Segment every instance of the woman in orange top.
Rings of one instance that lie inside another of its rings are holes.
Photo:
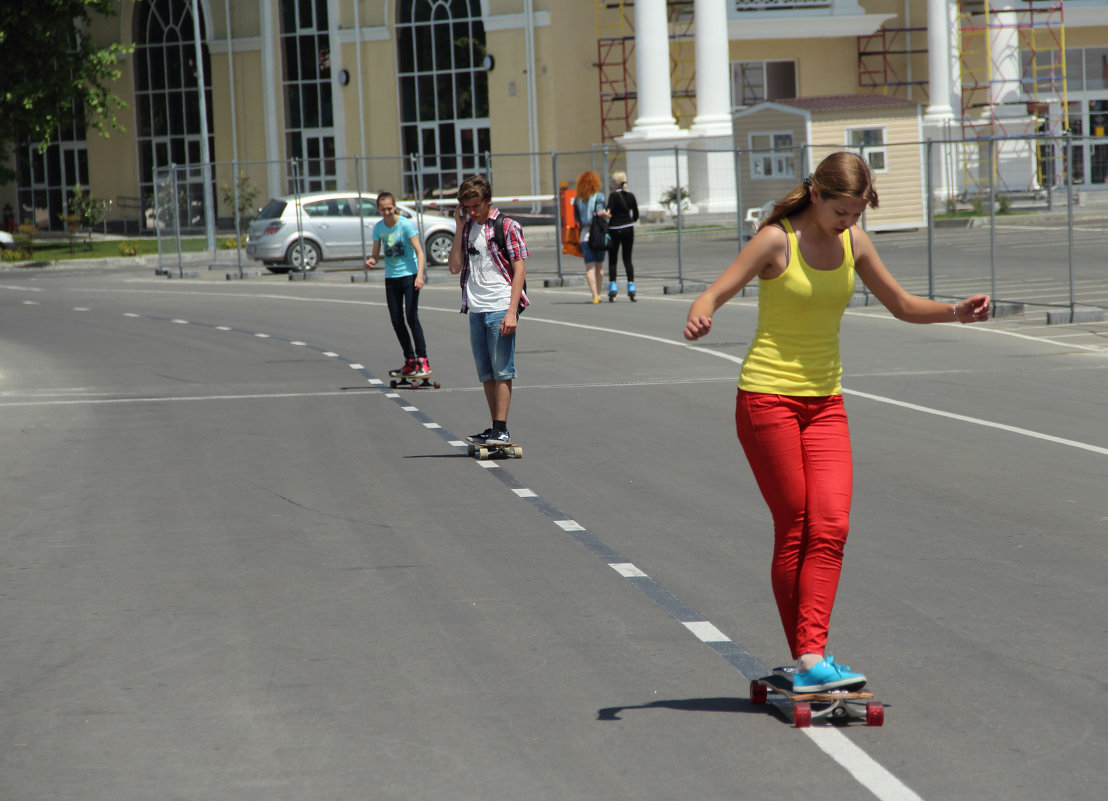
[[[841,391],[841,366],[838,343],[839,322],[853,291],[854,273],[896,318],[912,323],[973,322],[989,318],[990,297],[978,294],[950,305],[916,296],[904,291],[882,263],[870,238],[856,225],[867,206],[878,207],[878,197],[868,165],[857,153],[841,152],[827,157],[807,180],[779,202],[738,257],[692,305],[683,335],[693,341],[710,333],[713,314],[751,280],[759,280],[759,323],[741,372],[736,410],[738,436],[774,522],[775,538],[771,575],[773,591],[796,668],[783,671],[792,677],[794,690],[804,692],[863,686],[867,677],[840,664],[825,653],[831,614],[840,575],[852,494],[852,468],[848,427]]]

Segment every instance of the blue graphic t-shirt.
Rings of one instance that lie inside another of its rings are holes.
[[[378,221],[373,230],[373,240],[382,242],[381,252],[385,259],[386,267],[385,278],[393,278],[418,274],[418,260],[410,242],[411,238],[418,235],[416,227],[412,221],[400,215],[395,226],[389,228],[384,220]]]

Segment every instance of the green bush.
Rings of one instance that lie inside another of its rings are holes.
[[[138,255],[139,251],[139,247],[138,243],[131,241],[122,241],[117,244],[117,249],[120,256],[127,257],[132,257]]]
[[[219,249],[233,250],[246,245],[246,235],[242,235],[240,240],[237,243],[235,237],[225,237],[220,239],[217,244]]]
[[[0,249],[0,262],[22,262],[30,260],[31,256],[26,250],[20,249],[11,250],[7,249]]]

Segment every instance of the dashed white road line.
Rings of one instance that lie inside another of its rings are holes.
[[[714,625],[708,621],[704,620],[698,621],[689,621],[683,622],[683,625],[699,639],[704,642],[708,643],[717,642],[731,642],[731,639],[725,635]]]

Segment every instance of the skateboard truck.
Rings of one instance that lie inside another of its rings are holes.
[[[442,387],[438,381],[432,381],[432,374],[428,373],[427,375],[420,376],[395,377],[390,380],[389,385],[391,389],[438,389]]]
[[[775,674],[750,681],[750,702],[756,706],[771,703],[780,708],[791,707],[792,718],[795,728],[806,728],[811,726],[813,720],[827,719],[832,722],[844,723],[854,719],[864,720],[867,726],[882,726],[884,722],[884,705],[875,699],[872,692],[858,688],[848,688],[819,692],[793,692],[790,678]],[[770,701],[770,694],[781,697]]]
[[[468,455],[477,458],[480,462],[496,457],[521,459],[523,454],[521,446],[512,442],[507,443],[476,441],[469,440],[467,448]]]

